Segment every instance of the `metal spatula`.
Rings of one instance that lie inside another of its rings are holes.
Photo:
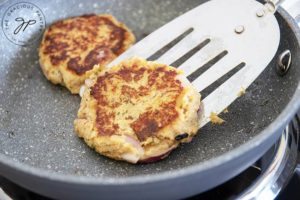
[[[173,63],[196,47],[201,49],[179,66],[179,69],[183,70],[186,76],[196,76],[191,82],[200,92],[229,72],[238,66],[242,68],[236,72],[228,79],[207,96],[203,101],[204,107],[204,116],[201,122],[201,127],[210,121],[211,112],[220,113],[236,99],[238,98],[240,91],[246,89],[260,74],[266,67],[275,55],[279,44],[280,36],[279,26],[274,14],[279,1],[269,1],[264,5],[254,0],[212,0],[193,9],[165,25],[149,35],[128,50],[108,65],[112,66],[124,59],[136,56],[144,58],[148,58],[166,46],[177,43],[157,59],[157,61],[168,65]],[[218,58],[219,60],[199,76],[197,74],[199,70]]]

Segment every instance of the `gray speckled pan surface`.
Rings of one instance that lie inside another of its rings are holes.
[[[294,94],[300,79],[300,73],[299,60],[293,59],[293,66],[285,77],[279,77],[275,72],[276,58],[254,84],[250,87],[245,96],[237,100],[229,109],[229,113],[221,115],[226,121],[225,125],[218,126],[208,125],[201,129],[199,135],[189,144],[184,145],[177,149],[165,160],[154,164],[144,165],[133,165],[108,159],[99,155],[87,147],[83,141],[76,136],[73,130],[73,124],[80,101],[79,97],[71,94],[62,87],[53,85],[45,79],[39,67],[37,50],[40,40],[29,46],[23,47],[13,44],[7,40],[2,31],[0,31],[0,149],[0,153],[16,161],[56,173],[100,177],[131,177],[139,175],[150,175],[191,166],[221,155],[245,143],[257,135],[276,118],[285,107]],[[175,17],[203,2],[202,0],[170,1],[151,0],[141,1],[137,0],[67,1],[52,0],[48,1],[29,0],[42,10],[46,18],[47,25],[58,19],[90,13],[110,13],[126,24],[132,29],[138,40]],[[288,48],[292,50],[293,58],[300,58],[300,53],[294,35],[287,24],[278,16],[282,30],[282,37],[279,52]],[[9,5],[13,4],[14,1],[7,1],[0,9],[0,16]]]

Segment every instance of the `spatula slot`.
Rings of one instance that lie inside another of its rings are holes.
[[[182,64],[197,52],[203,48],[205,46],[212,40],[208,39],[205,39],[205,40],[192,49],[181,57],[171,64],[171,66],[176,67],[180,66]]]
[[[194,28],[189,28],[173,40],[166,45],[161,48],[149,57],[146,59],[151,61],[156,60],[164,54],[170,49],[192,32],[194,31]]]
[[[201,94],[203,99],[209,95],[211,93],[217,88],[225,82],[231,77],[239,71],[244,67],[247,65],[245,64],[247,63],[243,62],[239,64],[231,70],[217,80],[209,86],[203,90],[202,89]]]
[[[229,53],[228,52],[226,49],[225,51],[223,51],[213,58],[203,65],[198,68],[198,69],[188,76],[187,77],[188,80],[192,82],[196,79],[202,74],[215,64],[225,56]]]

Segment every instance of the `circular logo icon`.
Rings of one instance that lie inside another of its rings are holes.
[[[6,10],[2,19],[2,29],[7,39],[15,44],[24,46],[31,44],[39,38],[43,32],[45,28],[46,23],[45,21],[45,17],[40,8],[33,4],[28,2],[20,2],[11,6]]]

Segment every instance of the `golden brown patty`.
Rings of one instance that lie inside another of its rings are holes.
[[[83,137],[87,144],[103,155],[119,160],[125,160],[129,162],[135,163],[139,161],[154,161],[167,156],[169,152],[181,143],[190,141],[197,131],[199,124],[199,115],[197,112],[200,107],[200,95],[182,75],[175,68],[154,62],[148,62],[142,59],[135,58],[123,62],[112,68],[93,75],[86,82],[86,88],[83,94],[79,111],[78,117],[75,121],[75,129],[79,137]]]
[[[79,93],[79,90],[85,79],[94,71],[99,69],[93,68],[97,64],[102,67],[110,62],[116,57],[130,47],[135,40],[134,36],[128,28],[123,24],[119,22],[111,15],[95,15],[93,14],[70,18],[65,20],[58,21],[51,25],[45,32],[39,49],[40,63],[42,69],[45,75],[52,83],[64,85],[73,93]]]

